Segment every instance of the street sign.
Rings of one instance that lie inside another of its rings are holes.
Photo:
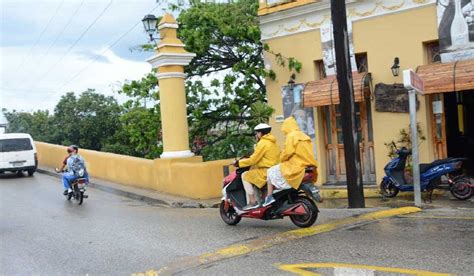
[[[420,93],[423,94],[424,88],[424,83],[420,76],[417,75],[412,69],[408,69],[403,71],[403,75],[404,85],[405,88],[411,90],[415,90]]]

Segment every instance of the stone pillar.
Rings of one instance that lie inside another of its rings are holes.
[[[158,25],[160,36],[160,41],[154,56],[147,60],[153,67],[158,69],[157,75],[160,94],[160,101],[163,141],[163,153],[160,158],[177,158],[190,157],[194,155],[189,148],[189,140],[186,105],[185,82],[184,66],[189,64],[195,54],[187,52],[184,48],[184,44],[177,38],[177,33],[178,25],[173,16],[169,14],[165,14]]]

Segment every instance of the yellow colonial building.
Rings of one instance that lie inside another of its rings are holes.
[[[407,91],[403,87],[402,70],[413,68],[425,81],[425,95],[419,96],[418,119],[421,133],[427,138],[420,143],[420,162],[428,163],[438,158],[453,157],[468,157],[467,166],[473,173],[474,140],[474,9],[472,1],[456,0],[437,1],[431,0],[377,0],[357,1],[346,1],[355,99],[358,134],[365,183],[379,183],[384,174],[384,166],[389,161],[387,143],[398,140],[403,129],[408,130],[409,120]],[[331,22],[330,1],[300,0],[260,0],[259,19],[263,42],[269,45],[269,50],[265,55],[266,69],[276,72],[276,79],[266,79],[269,104],[276,110],[270,121],[280,142],[285,139],[279,129],[283,119],[291,115],[296,117],[300,125],[314,140],[320,173],[320,184],[345,182],[344,147],[342,140],[341,113],[337,86]],[[303,64],[299,74],[279,64],[277,53],[284,59],[294,58]],[[289,81],[294,72],[296,77]]]

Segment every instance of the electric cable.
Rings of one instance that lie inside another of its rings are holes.
[[[43,102],[50,99],[56,95],[61,92],[61,90],[85,71],[88,67],[94,63],[105,53],[109,50],[116,46],[118,43],[132,31],[141,23],[142,23],[141,20],[135,23],[135,24],[119,37],[105,49],[92,60],[77,73],[56,89],[53,89],[54,92],[47,94],[50,94],[50,96],[44,98],[42,102]],[[147,13],[149,14],[156,10],[156,9],[161,6],[158,4],[152,9]]]
[[[84,4],[84,0],[81,1],[81,2],[67,22],[62,29],[58,34],[53,42],[48,48],[45,53],[41,55],[38,59],[48,56],[49,53],[53,46],[57,43],[59,39],[72,22],[75,17],[76,19],[76,16],[80,9],[83,5]],[[26,90],[26,89],[23,91],[31,91],[33,88],[34,84],[39,83],[37,82],[41,81],[41,77],[37,78],[36,78],[32,85]]]
[[[27,55],[25,56],[20,64],[15,71],[15,72],[19,72],[22,68],[25,63],[27,59],[32,53],[33,50],[37,45],[42,38],[45,33],[49,27],[53,20],[56,16],[62,6],[64,2],[64,0],[62,0],[51,17],[49,19],[45,27],[42,31],[39,36],[30,49]]]
[[[74,18],[76,18],[76,16],[80,9],[83,5],[84,4],[84,0],[81,1],[81,2],[72,15],[72,16],[69,17],[69,19],[57,36],[54,41],[48,48],[46,52],[40,57],[47,56],[52,48],[57,42],[64,32],[69,26]]]
[[[47,72],[40,77],[38,82],[36,83],[40,83],[59,63],[63,60],[66,55],[70,53],[70,52],[79,42],[87,33],[96,23],[105,13],[110,7],[113,2],[113,0],[111,0],[109,3],[101,12],[92,22],[81,34],[68,49],[65,54],[62,55],[57,62],[52,65],[47,71]]]

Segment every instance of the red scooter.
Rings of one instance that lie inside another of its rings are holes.
[[[319,211],[315,202],[321,202],[319,191],[313,183],[315,182],[317,177],[316,168],[312,167],[306,169],[304,178],[298,190],[294,189],[279,190],[275,190],[273,194],[276,201],[270,205],[249,210],[242,210],[243,207],[247,205],[246,193],[244,189],[241,176],[243,172],[249,170],[249,168],[239,168],[224,178],[223,183],[223,197],[220,206],[220,215],[224,222],[229,225],[235,225],[240,222],[242,217],[266,220],[277,219],[281,219],[286,216],[289,216],[291,220],[296,226],[304,228],[309,227],[314,224],[318,216]],[[266,187],[264,191],[260,190],[257,194],[261,202],[264,197]]]

